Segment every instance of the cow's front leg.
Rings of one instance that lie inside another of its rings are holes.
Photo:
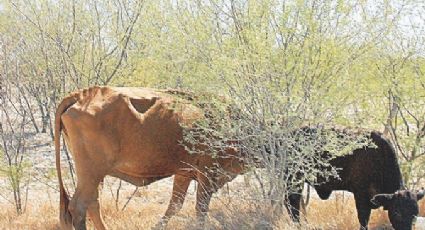
[[[364,194],[354,194],[357,212],[358,218],[360,225],[360,230],[367,230],[368,228],[368,222],[370,217],[371,211],[371,209],[369,205],[368,195]]]
[[[214,184],[215,183],[211,181],[211,179],[202,175],[197,177],[198,184],[196,198],[196,213],[198,221],[203,224],[205,221],[207,214],[209,210],[209,206],[211,199],[212,195],[216,189],[215,190]]]
[[[181,209],[185,199],[188,188],[192,179],[191,177],[176,174],[174,177],[172,196],[169,203],[168,207],[164,215],[161,219],[160,222],[152,229],[160,229],[164,228],[167,224],[171,217],[178,213]]]

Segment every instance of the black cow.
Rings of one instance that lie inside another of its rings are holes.
[[[367,132],[368,137],[375,146],[365,146],[362,148],[356,149],[350,154],[334,158],[329,162],[332,166],[338,169],[338,174],[339,178],[319,178],[316,184],[312,185],[321,199],[328,199],[334,190],[347,190],[354,194],[355,202],[361,229],[367,229],[369,219],[371,210],[383,206],[387,210],[393,227],[397,230],[411,229],[413,219],[418,213],[418,208],[417,201],[421,199],[424,195],[423,191],[416,193],[408,191],[399,191],[402,187],[403,182],[395,151],[391,143],[380,133],[375,131]],[[300,187],[296,193],[289,194],[285,204],[293,220],[298,222],[302,187]],[[305,136],[312,137],[318,133],[318,128],[303,127],[299,131],[303,132]],[[320,154],[325,158],[329,156],[329,153],[325,152]]]

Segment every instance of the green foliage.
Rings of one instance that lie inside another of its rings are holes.
[[[226,124],[227,108],[219,103],[210,103],[218,120],[201,126],[211,125],[221,131],[213,135],[232,138],[244,131],[265,137],[271,133],[278,136],[287,131],[305,124],[334,124],[382,130],[393,126],[391,140],[396,144],[406,178],[421,177],[423,169],[424,139],[420,133],[425,124],[425,61],[423,54],[424,35],[422,30],[414,28],[407,35],[402,27],[415,10],[422,9],[417,1],[379,1],[363,0],[343,1],[337,0],[327,1],[269,0],[263,1],[231,0],[171,1],[134,1],[130,0],[101,2],[80,0],[70,1],[0,1],[2,8],[0,19],[0,45],[5,48],[0,59],[11,66],[2,65],[0,69],[8,79],[14,79],[31,89],[46,89],[33,95],[43,95],[45,100],[36,99],[52,113],[55,104],[63,94],[78,88],[99,84],[161,88],[173,88],[224,95],[239,115],[238,123]],[[390,111],[394,102],[399,107],[395,113]],[[350,152],[344,148],[334,152]],[[212,99],[207,95],[206,102]]]

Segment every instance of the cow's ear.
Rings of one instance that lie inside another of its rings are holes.
[[[394,195],[395,194],[377,194],[379,195],[375,195],[371,200],[372,203],[376,205],[383,206],[388,206],[389,203],[392,199]]]
[[[423,198],[425,194],[425,190],[423,189],[421,190],[417,193],[417,201],[418,201]]]

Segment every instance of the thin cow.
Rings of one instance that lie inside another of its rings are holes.
[[[424,197],[424,191],[417,192],[403,190],[403,184],[402,177],[394,148],[390,142],[380,133],[376,131],[363,131],[367,138],[376,146],[371,146],[367,145],[361,148],[355,149],[351,154],[340,156],[330,160],[330,164],[335,168],[339,169],[338,174],[339,178],[319,178],[317,182],[313,186],[321,199],[328,199],[334,190],[344,190],[353,192],[357,211],[358,219],[360,223],[360,229],[367,229],[371,211],[382,206],[388,211],[389,218],[392,225],[396,230],[411,230],[413,221],[418,214],[418,208],[417,201]],[[302,186],[297,193],[290,194],[286,204],[293,220],[299,222],[299,215]],[[320,135],[318,129],[314,127],[304,127],[293,133],[298,136],[303,136],[307,138],[314,138],[315,135]],[[339,135],[361,135],[350,129],[332,128],[331,131],[335,132]],[[321,156],[327,158],[329,153],[322,151]]]
[[[205,154],[189,153],[183,142],[184,129],[192,127],[195,122],[204,119],[204,111],[189,101],[179,98],[169,92],[144,88],[92,87],[71,94],[63,99],[57,109],[55,120],[55,139],[56,165],[60,189],[60,221],[62,229],[86,229],[86,213],[90,216],[97,230],[106,228],[100,213],[100,206],[98,198],[98,185],[107,175],[119,178],[137,186],[144,186],[161,179],[174,175],[173,192],[168,208],[162,220],[163,224],[180,210],[189,185],[192,180],[196,180],[199,184],[196,197],[196,208],[197,216],[202,219],[206,214],[212,194],[219,188],[243,171],[243,163],[236,148],[230,147],[221,149],[214,158],[207,151]],[[75,163],[77,185],[75,193],[70,201],[64,186],[61,174],[60,157],[60,137],[62,133]],[[190,147],[203,151],[208,149],[201,143]],[[227,174],[222,174],[213,169],[223,169]]]

